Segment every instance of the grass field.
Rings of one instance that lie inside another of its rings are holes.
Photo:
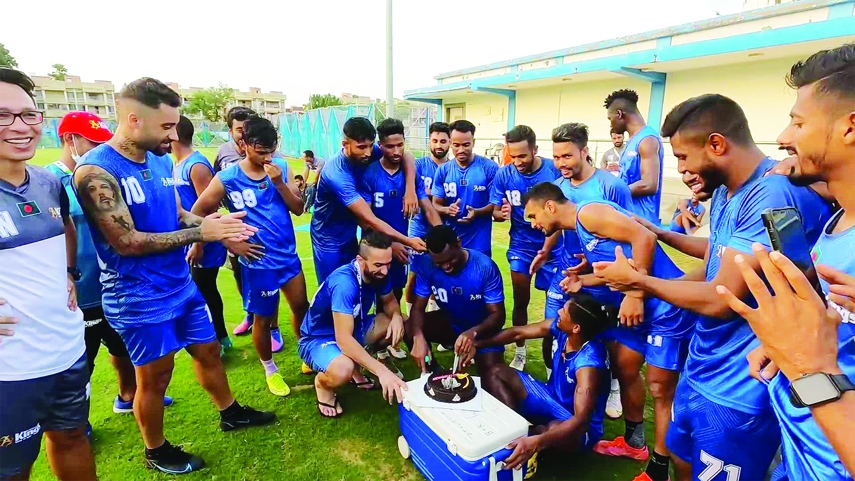
[[[285,350],[273,356],[293,392],[287,398],[277,398],[267,391],[263,371],[249,337],[233,337],[236,346],[224,359],[232,391],[241,403],[278,413],[278,423],[264,428],[222,433],[217,426],[218,414],[205,393],[196,383],[189,355],[182,351],[176,357],[175,370],[168,394],[175,398],[175,405],[166,410],[165,426],[168,439],[205,459],[209,469],[180,478],[191,480],[415,480],[423,478],[410,462],[401,458],[395,445],[399,434],[397,406],[385,405],[378,391],[367,392],[351,387],[344,388],[340,396],[346,414],[338,420],[322,419],[317,412],[311,376],[301,375],[295,340],[288,329],[287,304],[283,302],[281,313]],[[175,477],[147,470],[143,467],[143,446],[133,416],[112,414],[111,404],[117,392],[116,381],[106,350],[102,348],[92,380],[91,422],[93,426],[93,444],[100,478],[106,480],[167,480]],[[571,456],[546,452],[540,456],[537,480],[631,480],[644,466],[631,460],[609,458],[591,454]],[[224,268],[219,277],[220,291],[224,299],[227,324],[230,331],[242,319],[243,309],[231,273]],[[296,238],[311,297],[317,285],[312,263],[311,245],[308,232],[297,231]],[[507,245],[507,224],[496,224],[493,230],[494,258],[503,274],[509,272],[505,256]],[[538,378],[546,377],[538,342],[529,342],[527,370]],[[541,319],[544,300],[544,292],[534,291],[528,317],[533,321]],[[53,479],[43,454],[34,468],[33,480]],[[57,159],[58,150],[39,150],[34,164],[44,165]],[[623,421],[607,421],[605,438],[610,439],[623,433]],[[505,274],[504,279],[509,326],[512,304],[510,277]],[[398,362],[410,380],[418,371],[410,361]],[[694,265],[694,261],[669,251],[684,270]],[[648,441],[652,443],[652,413],[649,402],[646,414]],[[294,219],[295,227],[307,223],[310,219],[305,215]],[[451,356],[446,353],[438,355],[442,364],[451,365]],[[215,149],[200,149],[209,159],[213,159]],[[293,169],[303,170],[300,161],[291,161]],[[507,361],[512,358],[512,348],[506,352]]]

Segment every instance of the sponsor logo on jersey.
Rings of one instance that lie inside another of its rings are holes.
[[[278,292],[278,290],[269,290],[265,291],[261,291],[261,297],[274,297]]]
[[[600,239],[595,238],[588,243],[586,244],[585,248],[589,251],[593,251],[597,246],[600,240]]]
[[[482,299],[482,295],[480,294],[471,294],[470,297],[470,301],[477,301]]]
[[[61,209],[58,207],[49,207],[49,211],[52,217],[52,218],[57,219],[61,218]]]
[[[847,324],[855,324],[855,314],[854,314],[845,308],[835,303],[828,299],[828,304],[836,310],[841,317],[841,322]]]
[[[477,185],[475,186],[474,187],[474,191],[477,192],[486,191],[486,186],[483,186]]]
[[[167,187],[170,186],[174,186],[175,182],[174,178],[171,177],[161,178],[163,186]]]
[[[563,300],[564,296],[560,293],[556,292],[552,290],[548,290],[550,291],[547,291],[547,297],[558,300]]]
[[[10,435],[3,435],[5,436],[0,436],[0,448],[7,447],[15,443]]]
[[[35,435],[39,433],[41,429],[40,424],[36,424],[36,425],[26,430],[20,432],[15,435],[14,443],[20,443],[25,441]]]

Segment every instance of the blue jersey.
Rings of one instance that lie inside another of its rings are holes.
[[[293,265],[297,257],[295,236],[290,211],[282,197],[267,175],[260,179],[252,179],[243,171],[240,162],[233,167],[216,173],[225,188],[227,206],[231,212],[246,211],[244,222],[259,229],[254,236],[250,237],[247,242],[264,245],[264,256],[258,260],[251,260],[240,256],[240,263],[250,268],[261,269],[282,269]],[[288,178],[288,166],[285,161],[275,158],[271,161],[283,171],[283,180]]]
[[[355,245],[356,239],[357,220],[348,207],[361,199],[370,204],[371,200],[364,188],[363,177],[367,167],[351,163],[342,150],[325,164],[317,183],[316,196],[310,230],[313,247],[328,250],[338,251],[349,245]],[[372,153],[372,163],[382,157],[382,151],[376,144]]]
[[[552,159],[542,158],[542,164],[538,170],[529,174],[521,174],[514,165],[510,164],[499,169],[495,177],[491,191],[490,201],[493,205],[501,206],[506,199],[511,206],[510,233],[509,250],[531,251],[535,253],[542,248],[544,241],[544,235],[542,231],[533,229],[524,216],[523,196],[535,185],[542,182],[552,182],[561,177],[561,173],[555,167]],[[556,256],[559,251],[556,245],[556,251],[551,255]]]
[[[796,207],[800,213],[808,243],[813,246],[830,215],[830,207],[813,191],[805,187],[794,187],[785,176],[775,175],[763,177],[777,162],[766,158],[747,181],[735,191],[729,200],[726,186],[720,186],[713,194],[710,209],[710,231],[708,259],[706,267],[706,281],[711,283],[718,273],[722,255],[729,248],[752,256],[752,243],[759,242],[769,248],[769,241],[760,213],[769,208]],[[692,387],[711,401],[751,414],[758,414],[769,408],[769,399],[766,387],[749,377],[746,357],[759,343],[747,322],[736,314],[727,320],[700,316],[690,346],[684,374]]]
[[[72,171],[59,160],[45,167],[58,178],[66,191],[69,201],[70,215],[76,230],[77,246],[76,267],[81,271],[81,279],[75,283],[76,287],[78,306],[84,309],[101,305],[101,295],[100,270],[95,247],[86,217],[74,191]]]
[[[430,155],[416,160],[415,164],[416,170],[416,180],[421,182],[423,187],[422,189],[428,197],[432,191],[433,179],[439,166]],[[431,227],[425,215],[420,210],[410,223],[409,229],[409,236],[414,237],[423,238]]]
[[[312,339],[335,339],[333,313],[352,315],[354,319],[354,336],[358,339],[363,339],[366,331],[370,326],[373,316],[375,300],[380,296],[385,296],[391,292],[391,286],[388,280],[381,286],[374,286],[364,283],[356,260],[336,269],[319,287],[311,302],[300,329],[301,337]]]
[[[770,383],[769,388],[772,405],[780,422],[782,435],[782,455],[788,479],[793,480],[818,481],[840,481],[852,479],[852,473],[848,473],[824,434],[814,420],[809,408],[796,408],[791,404],[789,394],[790,381],[780,372]],[[831,234],[843,213],[842,209],[828,224],[813,249],[812,256],[815,263],[833,267],[850,275],[855,275],[855,259],[851,253],[851,247],[855,241],[855,228],[850,228],[845,231]],[[842,321],[838,329],[838,362],[843,372],[851,380],[855,379],[855,314],[828,300],[829,305],[840,313]],[[825,280],[820,279],[823,290],[827,295],[829,286]]]
[[[651,336],[672,337],[682,337],[692,330],[697,320],[697,316],[676,307],[658,298],[646,296],[644,302],[644,324],[640,327]],[[577,215],[576,232],[583,247],[587,258],[591,264],[598,262],[613,262],[615,258],[615,247],[620,246],[627,258],[632,258],[632,248],[631,244],[597,236],[588,231],[579,220],[579,215],[587,205],[599,203],[610,206],[627,217],[631,215],[628,211],[614,203],[606,201],[585,201],[577,205]],[[651,268],[651,276],[663,279],[673,279],[681,277],[684,273],[678,268],[657,242]],[[610,290],[606,295],[596,295],[601,291],[592,291],[598,301],[618,307],[623,298],[622,294]]]
[[[567,199],[574,203],[597,200],[604,200],[612,202],[625,209],[631,210],[631,195],[627,186],[617,178],[605,171],[597,169],[593,175],[578,185],[574,186],[569,179],[559,178],[553,182],[560,188]],[[584,253],[577,234],[572,230],[566,229],[563,233],[563,243],[560,261],[559,272],[581,263],[574,255]]]
[[[428,256],[419,256],[420,267],[414,270],[416,274],[415,292],[418,297],[429,297],[432,293],[439,307],[448,315],[455,331],[459,334],[483,322],[487,315],[486,305],[504,303],[504,297],[502,277],[496,263],[486,255],[468,248],[469,258],[460,272],[448,274],[434,264]]]
[[[620,178],[629,186],[641,179],[641,158],[638,151],[640,143],[648,137],[653,137],[659,145],[658,155],[659,169],[658,187],[656,194],[632,197],[632,212],[652,222],[656,225],[660,225],[660,209],[663,173],[664,167],[663,161],[664,157],[664,150],[662,141],[657,132],[651,126],[646,126],[629,139],[619,161]]]
[[[690,199],[687,204],[687,210],[691,213],[696,217],[702,213],[706,211],[704,205],[699,202],[694,207]],[[680,208],[676,208],[673,215],[672,220],[676,218],[680,213]]]
[[[90,229],[101,265],[102,303],[106,317],[115,328],[158,323],[172,319],[176,312],[183,312],[184,304],[198,293],[191,279],[183,248],[179,247],[168,251],[137,256],[120,256],[97,229]],[[127,159],[107,144],[103,144],[88,152],[78,166],[85,165],[98,166],[114,177],[120,192],[114,192],[107,184],[95,183],[89,185],[93,192],[78,192],[78,196],[95,195],[110,197],[122,195],[137,231],[148,233],[166,233],[181,230],[179,222],[171,159],[168,155],[158,156],[148,152],[144,163],[138,163]]]
[[[363,175],[364,188],[370,195],[372,211],[377,218],[387,223],[401,234],[408,235],[408,220],[403,211],[403,201],[406,185],[404,173],[400,167],[395,173],[390,173],[383,167],[382,160],[370,164]],[[415,190],[419,200],[427,198],[424,185],[417,174]]]
[[[463,246],[490,255],[491,251],[491,239],[492,215],[485,215],[477,217],[467,224],[462,224],[456,221],[467,215],[467,207],[482,208],[490,204],[490,198],[492,186],[498,167],[496,163],[486,158],[476,155],[466,168],[461,168],[456,161],[448,161],[437,169],[432,186],[432,195],[440,199],[445,199],[446,207],[460,199],[459,212],[456,218],[445,217],[444,221],[455,230]]]
[[[557,327],[558,319],[552,322],[550,330],[553,337],[552,374],[547,383],[548,387],[555,399],[571,413],[575,413],[575,393],[577,385],[577,372],[583,368],[594,368],[600,371],[600,390],[596,399],[596,408],[592,416],[589,432],[603,435],[603,423],[606,404],[609,394],[609,387],[610,380],[608,354],[605,347],[600,341],[592,340],[584,344],[578,352],[563,353],[569,336]]]
[[[183,209],[190,212],[198,197],[190,175],[192,168],[197,165],[200,165],[207,169],[213,177],[214,173],[213,168],[207,159],[199,151],[195,151],[191,155],[177,164],[173,170],[175,185]],[[225,262],[227,251],[224,245],[221,242],[205,243],[203,257],[199,267],[210,268],[222,266]]]

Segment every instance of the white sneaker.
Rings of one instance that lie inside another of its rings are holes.
[[[526,362],[526,356],[520,354],[516,354],[510,364],[510,367],[518,371],[523,372]]]
[[[388,353],[392,356],[397,359],[406,359],[408,355],[407,354],[406,352],[400,349],[394,348],[396,347],[389,346],[387,349]]]
[[[441,344],[440,343],[437,347],[437,351],[442,352],[446,352],[455,350],[454,349],[452,345],[450,348],[445,346]]]
[[[605,412],[606,416],[612,419],[619,419],[622,415],[622,407],[619,390],[611,390],[608,398],[606,407]]]

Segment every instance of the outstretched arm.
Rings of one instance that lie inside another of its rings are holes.
[[[494,336],[480,340],[476,340],[475,344],[477,348],[505,345],[513,343],[520,340],[537,339],[542,338],[549,334],[550,330],[551,322],[546,320],[536,323],[504,329]]]

